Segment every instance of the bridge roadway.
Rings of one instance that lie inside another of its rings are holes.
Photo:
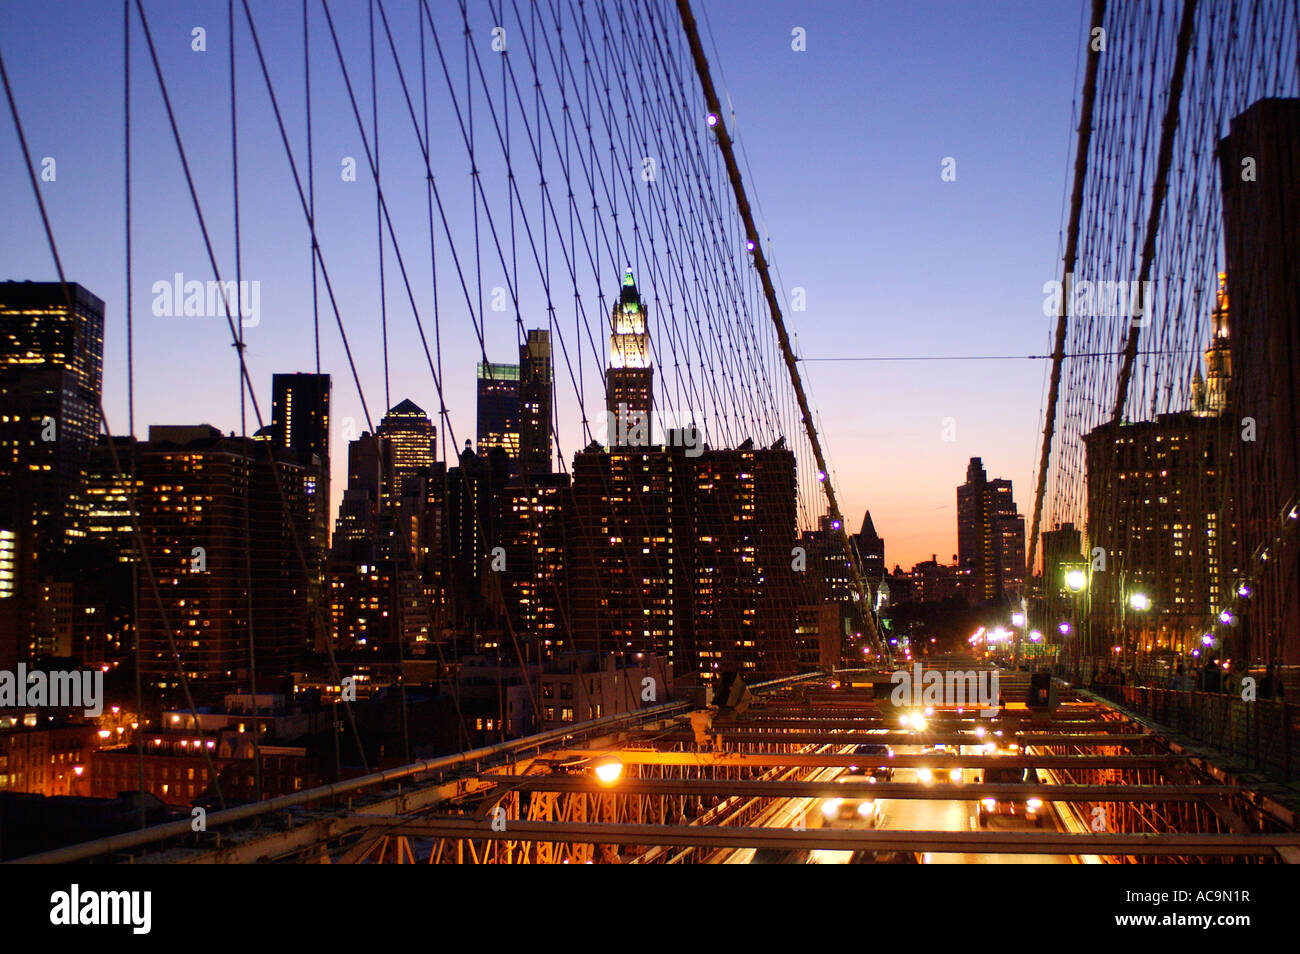
[[[1050,712],[1027,709],[1027,674],[1001,673],[1004,707],[996,713],[969,706],[895,707],[886,691],[889,674],[859,672],[797,676],[754,686],[751,700],[733,710],[702,709],[682,701],[657,706],[210,814],[206,832],[195,834],[186,820],[34,856],[26,861],[126,860],[156,863],[692,863],[917,861],[929,863],[1048,863],[1234,860],[1260,862],[1300,862],[1300,836],[1295,812],[1178,748],[1144,725],[1061,684],[1059,707]],[[891,746],[892,777],[870,784],[881,806],[878,825],[821,825],[825,802],[849,791],[842,779],[877,762],[862,746]],[[1045,820],[1041,828],[1020,817],[977,820],[983,799],[1023,800],[1039,796]],[[959,769],[962,782],[934,782]],[[988,770],[1014,770],[985,782]]]

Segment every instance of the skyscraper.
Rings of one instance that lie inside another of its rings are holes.
[[[140,601],[140,664],[142,675],[167,695],[179,685],[170,645],[174,644],[197,697],[211,699],[236,686],[246,688],[252,638],[260,687],[286,674],[306,644],[310,624],[306,612],[309,579],[298,550],[312,531],[310,492],[316,469],[309,455],[274,448],[269,456],[265,442],[221,435],[212,428],[205,437],[193,428],[150,428],[150,441],[139,448],[141,490],[139,506],[142,532],[157,583],[158,596],[142,590]]]
[[[504,575],[506,609],[516,636],[535,645],[540,659],[569,648],[568,623],[570,616],[566,567],[567,542],[573,510],[568,474],[537,474],[530,479],[517,482],[506,488],[501,543],[509,557]]]
[[[1012,493],[1012,481],[1005,479],[988,480],[980,458],[970,458],[966,482],[957,488],[958,530],[958,564],[973,568],[971,594],[972,602],[999,599],[1023,584],[1025,564],[1025,533],[1023,516],[1018,514]]]
[[[550,334],[546,329],[528,330],[526,343],[520,347],[519,414],[520,439],[519,460],[519,471],[524,474],[550,474],[552,469],[553,401],[553,377]]]
[[[873,584],[878,583],[886,573],[884,541],[877,533],[869,511],[864,516],[860,531],[852,537],[861,563],[860,572],[863,578]]]
[[[775,675],[796,669],[795,624],[797,608],[805,603],[804,580],[791,567],[791,553],[796,541],[794,456],[783,448],[754,448],[750,442],[736,449],[710,450],[691,458],[671,439],[668,446],[602,448],[595,444],[575,455],[573,473],[573,516],[567,561],[574,641],[578,650],[651,652],[668,656],[677,674],[698,673],[706,682],[728,672]]]
[[[479,362],[477,369],[477,420],[478,454],[486,457],[492,449],[501,448],[508,456],[512,470],[517,468],[520,452],[520,365],[486,363]]]
[[[1183,412],[1160,415],[1153,421],[1101,426],[1085,435],[1088,511],[1088,551],[1101,547],[1106,556],[1106,573],[1092,573],[1089,599],[1094,623],[1115,630],[1122,620],[1131,633],[1140,622],[1148,636],[1141,648],[1191,652],[1223,603],[1232,582],[1223,562],[1229,556],[1232,530],[1220,517],[1224,466],[1236,443],[1219,418]],[[1152,602],[1146,617],[1134,617],[1125,608],[1131,594],[1141,592]]]
[[[278,447],[314,454],[321,459],[324,473],[328,476],[331,381],[329,374],[300,373],[274,373],[272,380],[272,416],[273,438]]]
[[[649,446],[652,440],[653,376],[650,355],[647,311],[638,291],[629,266],[623,278],[619,296],[613,307],[611,316],[610,353],[606,380],[607,446],[626,445]]]
[[[315,614],[325,589],[330,515],[330,415],[331,379],[328,374],[300,373],[273,374],[271,437],[276,447],[316,458],[318,471],[309,497],[314,531],[310,543],[309,557],[312,563],[311,614]]]
[[[77,535],[76,507],[86,465],[98,434],[102,375],[104,302],[78,284],[6,282],[0,284],[0,405],[6,412],[0,416],[0,530],[9,535],[16,584],[9,598],[0,590],[0,661],[15,655],[52,651],[41,634],[36,612],[39,582],[55,571],[60,553]]]
[[[376,429],[376,436],[381,438],[388,458],[385,463],[383,497],[386,506],[391,506],[391,501],[401,495],[403,482],[406,478],[423,476],[436,459],[436,429],[422,409],[409,399],[405,399],[387,412]]]

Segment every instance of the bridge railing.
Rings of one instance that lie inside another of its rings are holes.
[[[1245,758],[1252,768],[1286,784],[1300,777],[1300,727],[1297,723],[1297,707],[1282,700],[1245,701],[1233,695],[1138,686],[1093,684],[1090,691],[1162,727],[1235,756]]]

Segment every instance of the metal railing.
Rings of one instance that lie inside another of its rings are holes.
[[[1297,723],[1297,707],[1283,700],[1260,699],[1247,702],[1234,695],[1127,685],[1092,684],[1089,688],[1094,694],[1123,707],[1159,726],[1236,757],[1243,757],[1253,769],[1286,784],[1300,777],[1300,727]]]

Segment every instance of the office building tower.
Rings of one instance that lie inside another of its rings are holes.
[[[1224,562],[1231,559],[1232,528],[1223,521],[1223,473],[1234,444],[1219,418],[1182,412],[1160,415],[1155,420],[1098,427],[1084,436],[1088,482],[1088,553],[1100,546],[1106,558],[1105,572],[1090,573],[1089,602],[1094,628],[1117,630],[1122,626],[1132,634],[1142,628],[1142,651],[1192,652],[1198,645],[1232,584]],[[1139,592],[1150,600],[1150,610],[1135,614],[1130,607],[1130,597]]]
[[[477,367],[477,425],[478,453],[485,457],[494,449],[501,449],[508,457],[512,471],[516,468],[519,460],[521,439],[520,428],[520,366],[507,364],[487,364],[480,362]]]
[[[611,311],[610,352],[606,380],[607,446],[649,446],[652,441],[653,379],[648,332],[648,315],[629,266],[625,273],[619,295]]]
[[[550,474],[552,469],[553,419],[553,374],[550,335],[549,330],[528,330],[526,343],[520,347],[519,410],[520,443],[519,456],[519,471],[523,474]]]
[[[436,459],[436,429],[422,409],[409,399],[405,399],[387,412],[376,429],[376,436],[382,439],[387,452],[382,463],[384,482],[382,497],[385,507],[392,506],[391,502],[402,493],[402,484],[407,478],[423,476]]]
[[[542,660],[570,649],[568,582],[566,567],[573,508],[568,474],[534,474],[527,479],[514,482],[504,490],[504,508],[501,541],[506,557],[504,602],[515,636],[525,645],[534,647],[535,659]]]
[[[1017,513],[1010,479],[989,480],[979,457],[970,459],[966,482],[957,488],[958,530],[958,565],[973,568],[970,597],[973,602],[1001,599],[1023,587],[1025,567],[1025,533],[1023,516]]]
[[[860,562],[860,572],[864,580],[874,585],[884,578],[886,571],[884,541],[877,533],[869,511],[864,516],[860,531],[852,537]]]
[[[148,443],[139,447],[140,521],[158,592],[141,592],[139,622],[141,675],[167,698],[179,699],[179,679],[171,647],[175,646],[196,698],[214,698],[234,687],[248,688],[252,650],[260,686],[284,676],[296,664],[309,636],[308,601],[309,575],[300,553],[312,534],[315,465],[310,455],[274,448],[269,456],[264,441],[222,436],[212,428],[202,437],[201,429],[154,427]]]
[[[56,648],[38,620],[42,581],[52,579],[64,548],[78,537],[77,503],[84,472],[100,426],[99,408],[102,383],[104,302],[76,283],[4,282],[0,284],[0,460],[0,527],[11,544],[14,584],[11,597],[0,596],[0,662],[53,652]]]

